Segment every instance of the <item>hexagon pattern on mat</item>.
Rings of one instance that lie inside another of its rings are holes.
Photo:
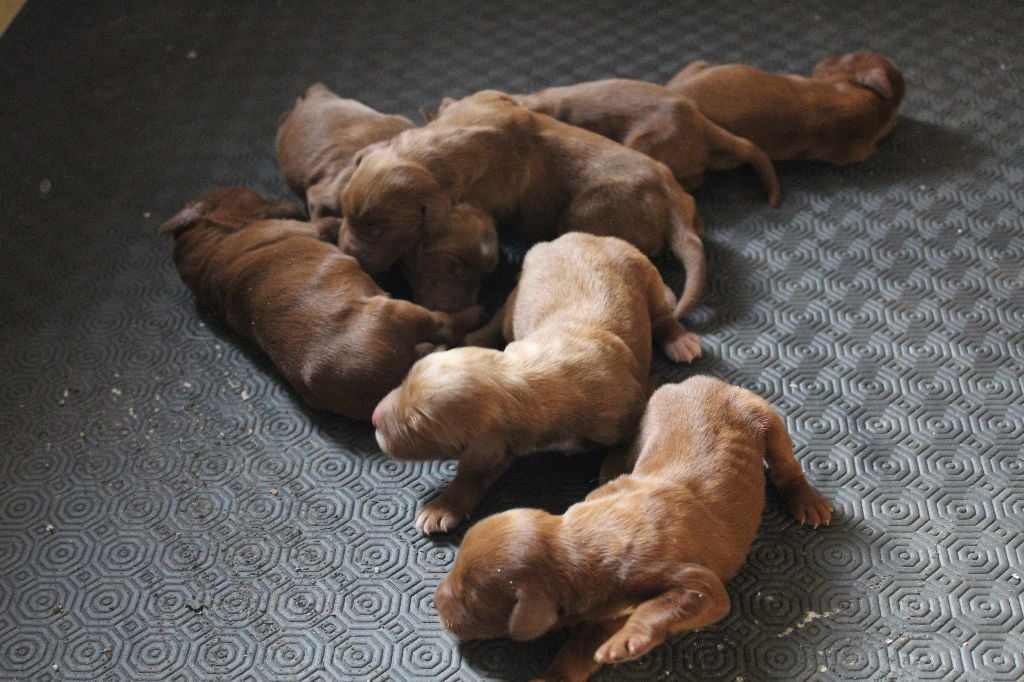
[[[1014,680],[1024,679],[1024,455],[1024,107],[1019,3],[630,2],[238,4],[62,4],[31,0],[0,43],[0,359],[0,677],[37,680],[256,679],[361,680],[520,680],[541,672],[562,640],[557,634],[526,645],[497,640],[459,645],[439,625],[431,595],[455,556],[458,538],[424,539],[413,528],[414,513],[453,474],[453,463],[407,464],[383,458],[368,427],[306,410],[260,355],[196,309],[155,229],[187,200],[216,185],[240,184],[284,196],[272,153],[277,117],[306,85],[317,80],[380,109],[415,116],[418,107],[490,86],[516,92],[614,75],[662,82],[691,60],[743,61],[771,69],[805,72],[823,55],[868,47],[892,56],[909,80],[901,124],[875,157],[862,165],[779,164],[785,202],[771,210],[747,169],[711,175],[696,196],[707,227],[708,287],[689,324],[704,336],[705,357],[691,368],[655,363],[666,381],[706,372],[760,392],[785,415],[809,479],[835,501],[836,521],[827,529],[798,528],[773,497],[745,569],[729,585],[733,611],[713,628],[676,639],[637,662],[603,670],[597,680],[935,679]],[[597,458],[537,455],[518,464],[488,498],[480,515],[523,504],[562,510],[594,485]],[[683,274],[667,257],[657,263],[677,291]],[[521,244],[505,251],[519,263]]]

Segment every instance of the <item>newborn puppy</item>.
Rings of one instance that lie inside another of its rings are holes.
[[[683,187],[691,191],[702,184],[705,171],[734,168],[746,163],[754,167],[769,195],[769,205],[776,206],[779,201],[779,184],[772,162],[764,152],[751,142],[731,133],[707,119],[690,99],[656,84],[626,79],[611,79],[545,89],[533,94],[513,96],[516,101],[530,110],[549,115],[563,122],[589,130],[643,153],[666,164]]]
[[[661,387],[651,397],[638,434],[629,450],[634,470],[603,485],[559,516],[532,509],[514,509],[487,518],[468,529],[451,573],[439,584],[434,598],[443,625],[462,639],[505,637],[529,641],[554,628],[573,626],[574,631],[543,678],[551,680],[585,680],[602,665],[638,658],[672,636],[712,624],[727,615],[731,604],[723,584],[740,570],[759,526],[764,505],[765,461],[769,465],[768,476],[798,522],[815,526],[830,523],[831,505],[808,484],[796,459],[783,421],[765,400],[746,390],[703,376]]]
[[[321,83],[312,86],[297,100],[294,109],[284,117],[278,131],[276,144],[279,167],[292,190],[305,197],[310,217],[341,216],[340,195],[365,150],[415,126],[405,117],[382,114],[355,100],[340,98]],[[459,204],[452,209],[445,224],[439,226],[430,245],[419,244],[402,256],[400,265],[411,286],[413,301],[433,310],[453,312],[473,306],[482,283],[496,268],[499,254],[497,233],[490,215],[471,204]]]
[[[299,196],[305,199],[310,217],[340,216],[340,191],[346,185],[355,165],[355,160],[359,151],[375,143],[386,141],[401,132],[416,126],[403,116],[383,114],[355,100],[341,98],[320,82],[308,88],[296,101],[294,108],[283,117],[277,132],[276,147],[278,165],[287,184]]]
[[[733,133],[749,140],[760,147],[774,160],[801,159],[824,161],[839,165],[863,161],[876,152],[876,143],[893,129],[905,91],[904,79],[895,65],[882,55],[874,53],[852,53],[822,60],[814,69],[811,77],[770,73],[740,64],[714,66],[702,61],[692,63],[668,82],[667,87],[691,98],[708,118]]]
[[[686,284],[675,313],[679,316],[695,304],[703,284],[705,264],[699,233],[701,225],[693,199],[678,185],[667,166],[602,137],[518,106],[508,95],[495,91],[484,91],[447,105],[427,126],[403,132],[384,145],[367,151],[341,196],[345,223],[341,248],[356,257],[370,273],[385,269],[422,241],[430,242],[448,219],[454,205],[469,200],[532,239],[549,238],[572,231],[619,237],[637,246],[646,256],[659,252],[666,240],[686,268]]]
[[[454,316],[430,311],[407,301],[393,300],[360,269],[357,262],[324,240],[334,240],[341,221],[327,217],[310,224],[291,219],[303,217],[303,210],[293,202],[269,200],[250,190],[236,187],[220,189],[191,202],[159,229],[175,236],[174,261],[182,279],[200,301],[238,333],[256,343],[311,407],[342,414],[355,419],[368,420],[376,403],[400,382],[420,354],[434,349],[434,344],[452,344],[479,322],[480,308],[473,308]]]
[[[646,399],[653,336],[673,361],[688,361],[699,354],[699,338],[678,325],[665,298],[664,286],[657,270],[638,249],[619,239],[572,232],[552,242],[537,244],[526,254],[519,285],[497,319],[510,343],[503,351],[474,347],[459,348],[427,356],[415,364],[403,384],[382,400],[371,417],[381,449],[392,457],[417,460],[459,458],[455,480],[443,493],[422,508],[416,525],[426,533],[449,532],[470,514],[488,487],[507,469],[515,456],[539,450],[576,451],[623,442],[633,434]]]

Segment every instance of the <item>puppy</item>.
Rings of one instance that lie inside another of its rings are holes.
[[[302,209],[292,202],[270,200],[244,188],[233,187],[216,190],[190,203],[160,228],[160,232],[174,234],[174,260],[181,278],[203,304],[241,335],[255,342],[311,407],[367,421],[378,401],[400,382],[420,354],[433,350],[435,344],[452,344],[479,322],[480,308],[473,308],[454,316],[427,310],[410,302],[390,299],[359,267],[357,262],[324,240],[335,239],[341,221],[326,217],[312,223],[294,221],[304,215]]]
[[[571,232],[552,242],[535,245],[526,255],[519,284],[492,326],[500,325],[509,344],[503,351],[475,347],[459,348],[427,356],[415,364],[403,383],[376,406],[372,419],[382,451],[399,459],[460,459],[453,484],[421,510],[416,523],[425,533],[449,532],[470,514],[488,487],[507,469],[515,456],[538,450],[576,451],[623,442],[632,435],[646,401],[652,339],[657,340],[671,360],[688,361],[699,354],[699,339],[678,324],[664,296],[664,285],[655,267],[638,249],[619,239]]]
[[[740,64],[714,66],[702,61],[692,63],[668,82],[667,87],[691,98],[708,118],[733,133],[749,140],[761,148],[774,160],[801,159],[823,161],[839,165],[864,161],[875,152],[877,142],[893,129],[905,91],[904,79],[895,65],[882,55],[874,53],[852,53],[824,59],[815,66],[811,77],[769,73]]]
[[[308,88],[281,122],[276,139],[278,165],[291,189],[306,199],[308,212],[312,218],[341,215],[340,194],[361,159],[361,152],[416,126],[405,117],[383,114],[355,100],[340,98],[320,82]],[[401,267],[412,288],[413,301],[433,310],[454,312],[473,306],[483,281],[496,269],[499,255],[497,233],[490,215],[469,203],[454,206],[445,224],[440,226],[430,244],[419,244],[402,256]]]
[[[769,464],[768,476],[798,522],[815,526],[830,523],[831,505],[808,484],[796,459],[783,421],[767,402],[751,392],[703,375],[659,388],[650,399],[637,436],[628,449],[633,471],[604,484],[559,517],[539,510],[515,509],[489,517],[468,529],[451,573],[437,586],[435,600],[443,626],[462,639],[505,637],[529,641],[552,629],[573,626],[572,634],[543,678],[551,680],[585,680],[603,664],[639,658],[671,636],[708,626],[726,615],[731,605],[723,583],[739,571],[758,529],[764,505],[765,461]]]
[[[705,264],[699,233],[701,225],[692,197],[680,187],[666,166],[598,135],[523,108],[507,95],[496,91],[484,91],[448,105],[427,126],[403,132],[384,145],[367,151],[341,196],[345,223],[341,248],[358,259],[370,273],[385,269],[422,241],[431,242],[458,202],[471,201],[531,239],[549,238],[572,231],[621,237],[649,256],[659,252],[666,240],[686,268],[686,283],[676,310],[677,317],[695,304],[703,284]]]
[[[767,155],[753,143],[731,133],[707,119],[690,99],[656,84],[624,79],[610,79],[545,89],[533,94],[513,96],[515,100],[530,110],[546,114],[566,123],[592,131],[645,154],[666,164],[683,187],[691,191],[702,184],[705,171],[733,168],[746,163],[754,167],[769,195],[769,205],[778,206],[780,191],[775,169]]]
[[[276,138],[276,149],[278,165],[285,180],[295,194],[305,199],[310,217],[340,216],[339,192],[348,181],[354,168],[358,152],[370,145],[388,140],[402,131],[416,127],[411,120],[401,116],[383,114],[355,100],[341,98],[320,82],[308,88],[296,101],[293,109],[285,114],[279,126]]]

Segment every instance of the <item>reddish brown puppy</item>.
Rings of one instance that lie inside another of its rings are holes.
[[[586,679],[602,665],[638,658],[672,636],[712,624],[726,615],[731,605],[723,584],[738,572],[756,535],[764,505],[765,462],[769,464],[768,476],[798,521],[813,526],[830,523],[831,505],[809,485],[793,455],[791,442],[782,420],[766,401],[750,392],[708,377],[695,377],[681,383],[661,387],[651,397],[638,434],[628,453],[634,470],[603,485],[559,516],[538,510],[518,509],[488,517],[468,530],[451,573],[440,583],[434,598],[444,627],[463,639],[503,637],[529,641],[554,628],[572,627],[574,631],[542,679],[573,681]]]
[[[355,100],[341,98],[320,83],[311,86],[297,101],[294,108],[283,119],[278,131],[276,144],[279,167],[290,187],[300,196],[305,196],[310,217],[341,216],[340,195],[365,150],[415,126],[405,117],[383,114]],[[412,287],[414,302],[434,310],[453,312],[473,306],[483,281],[496,269],[499,256],[497,232],[489,215],[476,206],[463,203],[453,207],[444,225],[439,225],[429,243],[420,242],[403,254],[400,260],[401,267]]]
[[[548,88],[532,94],[513,96],[520,104],[533,111],[546,114],[566,123],[589,130],[641,152],[667,165],[684,188],[691,190],[701,186],[706,171],[734,168],[747,163],[754,167],[769,195],[769,205],[777,206],[780,195],[779,184],[772,162],[764,152],[754,144],[729,132],[706,118],[689,98],[656,84],[626,79],[610,79],[560,87]]]
[[[515,456],[538,450],[580,450],[627,441],[635,429],[647,397],[652,338],[660,344],[671,359],[684,362],[699,354],[699,339],[679,325],[665,299],[664,286],[656,269],[638,249],[619,239],[570,232],[553,242],[537,244],[526,255],[519,284],[494,326],[500,326],[509,343],[503,351],[474,347],[433,354],[416,363],[400,387],[385,397],[372,415],[378,442],[385,453],[401,459],[460,459],[456,477],[446,491],[423,507],[416,525],[427,533],[452,531],[474,508],[488,487],[506,470]]]
[[[668,82],[667,87],[691,98],[708,118],[733,133],[749,140],[761,148],[774,160],[803,159],[845,164],[863,161],[876,152],[876,143],[893,129],[905,91],[904,79],[895,65],[882,55],[874,53],[852,53],[824,59],[815,67],[811,79],[798,75],[768,73],[742,64],[712,65],[702,61],[692,63]]]
[[[431,241],[456,204],[469,200],[532,239],[549,238],[572,231],[620,237],[650,256],[660,251],[666,241],[686,268],[686,283],[676,311],[680,315],[695,304],[704,282],[705,264],[699,233],[701,226],[693,199],[678,185],[667,166],[593,133],[524,109],[502,92],[485,91],[450,104],[428,126],[403,132],[385,145],[367,151],[341,197],[346,227],[341,245],[371,272],[383,271],[421,241]]]
[[[174,260],[181,277],[201,302],[237,332],[257,344],[310,406],[367,421],[378,401],[399,384],[417,358],[437,345],[452,344],[479,322],[480,308],[472,308],[454,316],[430,311],[412,303],[392,299],[361,270],[357,262],[326,241],[336,239],[340,220],[326,217],[310,224],[291,219],[303,216],[302,208],[292,202],[269,200],[250,190],[236,187],[216,190],[190,203],[160,228],[162,232],[175,235]]]
[[[339,97],[322,83],[315,83],[296,100],[294,108],[283,117],[277,132],[276,147],[278,165],[286,182],[295,193],[306,200],[310,217],[340,216],[340,193],[354,170],[358,152],[370,145],[388,140],[402,131],[416,127],[412,121],[402,116],[383,114],[358,101]]]

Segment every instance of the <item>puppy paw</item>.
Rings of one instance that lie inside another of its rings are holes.
[[[801,524],[817,528],[823,525],[829,525],[832,514],[832,505],[819,493],[809,486],[788,498],[788,508],[793,517]]]
[[[429,535],[450,532],[457,528],[468,515],[465,510],[459,509],[435,500],[423,506],[416,519],[416,528]]]
[[[649,652],[658,643],[650,633],[631,630],[624,628],[610,638],[598,648],[593,659],[600,664],[612,664],[635,659]]]
[[[663,344],[663,349],[667,357],[674,362],[684,362],[688,363],[701,355],[700,338],[697,334],[684,330]]]

